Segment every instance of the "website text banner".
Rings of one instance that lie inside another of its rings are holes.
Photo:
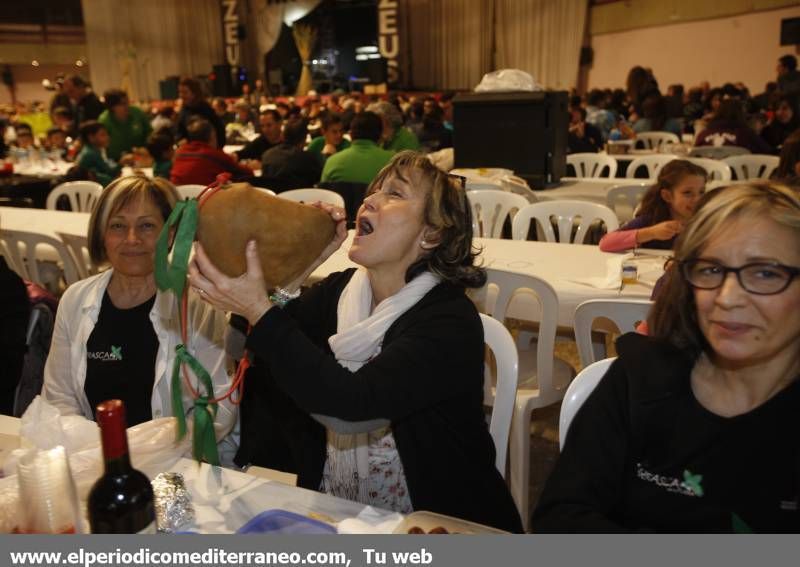
[[[476,566],[501,567],[589,566],[686,567],[700,565],[732,567],[783,567],[797,564],[797,536],[658,536],[645,535],[625,536],[478,536],[456,535],[434,536],[219,536],[215,535],[153,536],[56,536],[0,535],[0,566],[17,567],[119,567],[133,565],[144,567],[181,566],[224,567],[303,567],[453,567]]]

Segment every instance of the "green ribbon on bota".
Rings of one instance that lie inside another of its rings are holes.
[[[183,404],[183,391],[180,368],[185,363],[200,382],[200,394],[190,410],[193,416],[193,432],[192,449],[194,460],[203,461],[213,465],[219,465],[219,459],[214,428],[214,420],[217,412],[218,404],[210,402],[214,397],[213,383],[208,372],[183,344],[179,344],[176,348],[171,381],[171,400],[173,413],[178,422],[178,442],[187,434],[186,411]],[[188,199],[178,202],[166,222],[156,243],[155,266],[155,277],[158,288],[163,291],[172,291],[178,300],[179,321],[183,319],[181,311],[183,307],[181,299],[185,291],[189,259],[198,221],[198,204],[196,199]],[[171,260],[169,255],[170,236],[174,233]]]

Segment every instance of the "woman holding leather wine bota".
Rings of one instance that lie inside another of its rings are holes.
[[[494,463],[495,451],[483,413],[483,331],[478,312],[465,294],[466,287],[481,287],[486,274],[473,264],[471,213],[463,187],[419,154],[404,151],[393,158],[372,183],[357,216],[350,259],[361,267],[332,274],[295,299],[289,299],[302,279],[267,298],[254,242],[247,249],[248,271],[240,278],[229,278],[218,271],[200,246],[190,270],[190,281],[213,306],[243,315],[253,326],[246,343],[256,362],[247,377],[242,412],[242,445],[236,462],[257,464],[298,473],[298,485],[404,513],[423,509],[451,515],[513,531],[521,531],[520,519],[507,488]],[[341,245],[346,236],[343,210],[326,207],[338,225],[334,241],[306,272],[310,273]]]

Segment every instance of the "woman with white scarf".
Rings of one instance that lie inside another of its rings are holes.
[[[228,278],[214,268],[200,246],[190,269],[190,282],[211,305],[243,315],[252,327],[246,343],[256,362],[246,378],[242,413],[242,442],[237,463],[262,465],[298,473],[298,485],[395,511],[430,510],[518,532],[522,527],[510,494],[494,463],[495,451],[483,413],[483,331],[477,311],[465,294],[465,288],[483,286],[486,273],[474,265],[470,208],[461,184],[415,152],[403,152],[394,157],[371,184],[356,219],[356,232],[348,257],[361,267],[333,274],[281,308],[267,296],[254,242],[247,249],[248,270],[241,278]],[[332,254],[346,238],[344,211],[328,208],[338,225],[335,240],[308,270],[306,276]],[[304,277],[280,294],[297,290]]]

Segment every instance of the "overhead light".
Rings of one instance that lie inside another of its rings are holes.
[[[377,46],[362,46],[356,48],[355,51],[357,54],[364,53],[378,53],[379,50]]]
[[[79,60],[76,60],[75,64],[77,67],[81,67],[85,64],[84,63],[82,59],[77,59]]]
[[[378,53],[372,53],[367,56],[369,60],[370,59],[380,59],[382,56]]]
[[[40,63],[39,64],[38,60],[33,60],[31,63],[31,65],[35,67],[39,67]]]
[[[318,61],[319,60],[316,59],[312,60],[312,64],[315,65],[319,64],[318,63]]]
[[[355,60],[358,61],[363,61],[368,59],[369,58],[368,55],[364,54],[359,54],[355,56]]]

